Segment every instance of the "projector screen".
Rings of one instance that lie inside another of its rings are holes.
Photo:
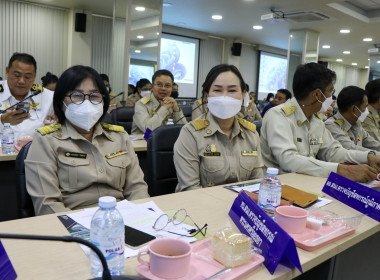
[[[154,73],[154,68],[153,66],[139,65],[134,64],[130,64],[129,73],[129,84],[133,84],[135,86],[136,84],[139,80],[144,78],[147,79],[152,82],[151,80]]]
[[[268,93],[276,94],[277,90],[282,88],[286,88],[287,61],[287,59],[285,56],[279,55],[263,52],[261,52],[260,55],[259,79],[258,94],[258,99],[262,100],[266,98]]]
[[[198,62],[199,40],[191,38],[184,37],[166,34],[163,33],[161,38],[160,61],[159,69],[166,69],[172,72],[174,78],[174,82],[178,84],[179,98],[196,98],[197,84]]]

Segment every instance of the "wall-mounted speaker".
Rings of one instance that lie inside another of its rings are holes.
[[[75,16],[75,31],[78,32],[86,32],[86,14],[84,13],[76,13]]]
[[[233,43],[231,50],[232,51],[232,55],[236,56],[240,56],[241,54],[242,43]]]

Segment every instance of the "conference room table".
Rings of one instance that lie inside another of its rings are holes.
[[[40,280],[49,279],[86,279],[91,278],[90,263],[89,259],[78,245],[72,243],[20,240],[1,239],[1,240],[18,275],[18,279],[36,279]],[[137,200],[132,202],[139,204],[153,200],[163,211],[177,210],[183,207],[197,224],[208,224],[208,232],[212,235],[222,228],[234,225],[228,213],[238,194],[221,186],[212,187]],[[353,246],[379,233],[380,227],[379,223],[365,215],[359,226],[353,234],[336,241],[312,252],[308,252],[298,248],[297,249],[302,267],[305,272],[334,257],[349,250]],[[30,218],[8,221],[0,223],[0,233],[6,233],[56,235],[60,236],[69,234],[57,217],[60,213]],[[280,176],[282,183],[319,193],[327,179],[297,174],[285,174]],[[300,274],[298,270],[279,265],[272,276],[263,264],[262,265],[252,272],[242,277],[242,279],[257,279],[261,280],[272,279],[284,280],[293,278]],[[339,215],[345,216],[358,215],[357,211],[327,196],[334,201],[322,208],[332,211]],[[128,275],[137,275],[135,268],[138,264],[137,257],[126,259],[124,273]],[[358,267],[352,266],[343,268],[348,271],[358,269]],[[379,257],[377,253],[376,262],[380,264]],[[227,275],[224,279],[229,279]]]
[[[15,161],[17,156],[17,152],[12,154],[3,154],[0,148],[0,221],[3,221],[17,218],[16,199],[16,184]],[[143,139],[143,135],[132,135],[140,139],[132,141],[133,148],[137,154],[140,163],[140,167],[144,170],[146,169],[147,161],[147,142]]]

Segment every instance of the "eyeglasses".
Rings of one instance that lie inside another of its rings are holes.
[[[167,84],[158,83],[154,83],[154,85],[160,88],[166,88],[167,89],[172,88],[172,84],[167,83]]]
[[[87,95],[89,98],[89,100],[91,103],[96,105],[101,103],[103,100],[103,95],[97,90],[92,91],[90,94],[85,94],[82,90],[78,90],[78,89],[73,91],[68,95],[67,95],[74,104],[79,105],[83,103]]]
[[[178,233],[171,231],[166,230],[167,232],[178,235],[188,237],[193,237],[200,233],[204,236],[206,235],[207,229],[207,224],[206,224],[201,228],[194,222],[192,218],[188,215],[187,214],[186,210],[182,208],[183,209],[179,209],[174,215],[171,219],[167,214],[163,214],[157,218],[157,219],[152,227],[157,231],[159,231],[164,230],[169,223],[173,223],[175,225],[179,225],[183,223],[187,217],[188,217],[197,228],[198,229],[192,229],[188,230],[189,234],[191,234],[192,235],[187,235]]]

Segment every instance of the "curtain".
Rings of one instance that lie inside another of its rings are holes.
[[[104,73],[110,76],[111,53],[112,45],[112,18],[106,18],[97,16],[93,16],[92,21],[93,26],[92,29],[92,47],[91,66],[99,73]]]
[[[10,58],[14,52],[24,52],[32,55],[37,60],[37,70],[36,83],[41,83],[40,78],[44,76],[48,71],[58,76],[66,69],[67,59],[68,17],[69,17],[67,9],[58,8],[23,2],[17,2],[6,0],[0,0],[0,32],[1,36],[0,45],[0,76],[6,79],[5,68],[8,64]]]
[[[208,73],[212,67],[221,63],[222,62],[223,48],[224,40],[210,37],[206,40],[200,40],[200,49],[199,53],[200,53],[199,59],[198,84],[198,89],[197,98],[201,98],[202,94],[202,86]]]
[[[240,60],[240,65],[239,69],[244,79],[245,83],[249,85],[249,91],[252,92],[250,91],[256,92],[257,84],[257,79],[258,75],[257,71],[258,59],[258,51],[255,50],[254,46],[243,44],[242,45],[241,57],[245,58]]]

